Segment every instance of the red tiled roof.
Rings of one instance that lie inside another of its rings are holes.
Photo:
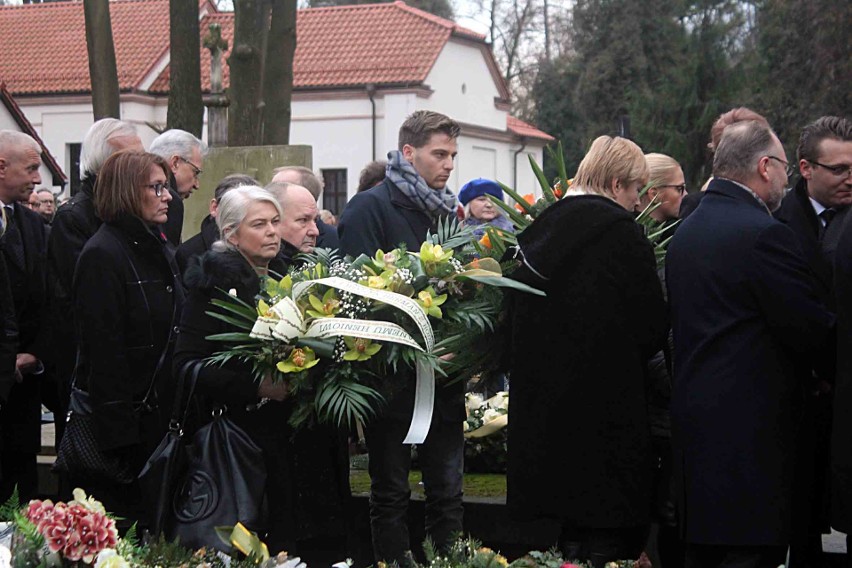
[[[422,83],[448,39],[456,37],[484,43],[484,36],[454,23],[396,1],[392,3],[345,6],[299,10],[297,18],[298,40],[294,64],[296,88],[334,88],[374,83],[378,85],[412,85]],[[83,7],[81,0],[0,7],[0,79],[6,82],[9,90],[17,95],[90,92],[90,87]],[[120,89],[124,91],[139,89],[143,79],[168,51],[169,31],[168,0],[111,0],[110,5]],[[233,13],[214,13],[211,8],[201,22],[201,35],[206,36],[210,22],[221,24],[223,37],[233,44]],[[201,51],[203,89],[209,90],[209,53],[198,40]],[[148,90],[158,93],[168,92],[168,72],[166,68]],[[225,64],[224,82],[227,87],[228,73]]]
[[[297,14],[297,46],[294,61],[294,88],[329,88],[364,85],[371,82],[380,85],[411,85],[423,82],[448,39],[453,35],[484,43],[485,36],[460,26],[450,21],[408,6],[402,0],[392,3],[342,6],[299,10]],[[233,13],[220,13],[207,16],[201,22],[201,35],[205,36],[211,23],[220,23],[223,37],[233,47]],[[209,52],[202,47],[202,88],[209,91]],[[167,68],[149,89],[153,92],[163,93],[168,91],[169,72]],[[223,82],[227,87],[229,75],[227,65],[223,65]]]
[[[31,123],[26,117],[6,87],[6,83],[0,82],[0,101],[4,105],[18,125],[21,131],[29,135],[36,140],[42,150],[42,157],[46,166],[53,176],[52,185],[57,185],[64,186],[67,181],[67,177],[62,170],[55,159],[49,151]]]
[[[15,94],[82,93],[90,92],[90,87],[83,7],[82,2],[74,1],[0,7],[0,34],[3,56],[0,60],[0,79],[6,82],[8,89]],[[119,86],[122,91],[134,89],[153,63],[168,49],[169,29],[168,0],[117,0],[109,2],[117,62]]]
[[[507,129],[512,133],[520,137],[540,139],[546,141],[555,141],[554,137],[519,119],[508,115],[507,120]]]

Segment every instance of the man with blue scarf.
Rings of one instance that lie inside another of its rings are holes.
[[[385,181],[353,197],[343,213],[338,228],[341,250],[354,257],[364,254],[373,256],[377,250],[389,251],[403,245],[412,251],[418,251],[428,232],[435,231],[438,220],[456,214],[456,197],[446,186],[454,165],[460,128],[455,121],[441,114],[430,111],[416,111],[400,127],[398,150],[389,152]],[[371,481],[370,512],[373,549],[376,561],[395,562],[402,567],[413,565],[407,525],[407,509],[410,493],[408,478],[411,463],[411,447],[403,443],[412,417],[415,379],[413,371],[400,369],[390,383],[401,385],[394,393],[386,394],[387,404],[382,414],[367,425],[366,433]],[[462,532],[463,421],[465,417],[462,382],[448,387],[437,384],[432,421],[428,436],[417,449],[426,493],[425,514],[426,532],[440,549],[446,548],[456,534]]]

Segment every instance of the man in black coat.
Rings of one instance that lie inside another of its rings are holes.
[[[142,143],[133,126],[125,122],[112,118],[106,118],[95,122],[85,134],[81,147],[80,164],[81,188],[55,215],[48,240],[48,283],[50,302],[50,321],[52,341],[50,357],[59,387],[59,412],[54,413],[61,418],[56,421],[57,448],[64,429],[64,416],[70,394],[70,386],[76,360],[77,346],[71,296],[73,279],[78,258],[87,242],[100,227],[101,221],[95,213],[93,195],[98,173],[109,156],[121,150],[143,151]]]
[[[418,250],[430,230],[434,230],[438,219],[455,214],[456,198],[446,187],[457,151],[458,124],[444,115],[429,111],[418,111],[407,118],[400,129],[399,150],[390,152],[386,179],[380,184],[353,197],[341,216],[339,231],[342,252],[356,257],[361,254],[374,255],[378,248],[388,252],[402,244],[412,251]],[[405,386],[389,400],[384,414],[368,425],[366,436],[370,457],[371,494],[370,501],[372,539],[375,558],[405,566],[411,563],[411,548],[407,526],[407,509],[409,497],[410,446],[403,444],[411,421],[414,398],[414,377],[412,372],[401,372],[391,381]],[[462,424],[464,417],[462,381],[451,387],[436,386],[434,412],[428,436],[418,450],[426,495],[425,514],[426,530],[439,548],[445,548],[455,534],[461,532],[463,512],[462,499],[463,443]]]
[[[769,214],[780,205],[787,181],[787,162],[782,144],[768,126],[750,120],[727,127],[714,156],[714,176],[699,207],[681,226],[669,247],[666,264],[674,343],[672,419],[675,473],[680,519],[687,548],[687,567],[695,568],[730,566],[775,568],[783,562],[790,537],[796,430],[800,418],[801,368],[812,366],[820,351],[831,341],[834,317],[819,300],[816,285],[793,232]]]
[[[250,176],[243,174],[230,174],[222,179],[214,190],[214,196],[209,203],[209,215],[202,220],[199,233],[181,244],[177,249],[175,257],[182,277],[188,265],[190,257],[198,256],[211,249],[213,244],[220,236],[216,221],[216,214],[220,200],[232,188],[247,185],[259,185],[258,181]],[[172,204],[176,200],[173,195]]]
[[[791,192],[783,199],[775,217],[793,230],[817,283],[817,292],[822,302],[834,309],[833,259],[845,215],[852,200],[852,179],[842,173],[838,175],[820,164],[833,165],[852,162],[852,123],[842,118],[826,116],[808,125],[802,131],[797,150],[798,168],[802,175]],[[828,513],[829,450],[831,426],[832,385],[834,381],[833,358],[816,367],[802,369],[801,383],[804,391],[804,413],[799,434],[797,468],[794,489],[793,538],[791,542],[790,568],[818,566],[822,563],[821,534],[830,532]]]
[[[149,152],[160,156],[167,161],[170,169],[170,192],[173,200],[169,203],[168,219],[166,224],[161,227],[169,242],[176,247],[181,244],[181,237],[184,214],[183,200],[188,199],[194,191],[199,188],[199,178],[202,173],[203,161],[207,148],[205,143],[190,133],[179,129],[171,129],[164,132],[152,141]]]
[[[0,422],[2,445],[0,456],[3,478],[0,484],[0,500],[5,500],[17,484],[23,502],[36,496],[37,486],[36,456],[40,449],[41,383],[45,368],[42,360],[47,347],[44,338],[47,294],[45,265],[47,248],[45,225],[38,214],[20,204],[40,181],[41,147],[32,138],[19,132],[3,130],[0,134],[0,201],[5,209],[8,226],[2,242],[2,260],[7,267],[18,332],[18,342],[16,352],[16,384],[12,387],[7,404],[0,410]]]
[[[300,166],[288,166],[276,169],[273,177],[270,183],[292,183],[306,188],[313,196],[316,203],[322,192],[322,184],[318,177],[308,168]],[[326,223],[317,215],[315,222],[319,233],[317,239],[316,246],[323,248],[336,249],[340,248],[340,244],[337,229],[333,226]]]

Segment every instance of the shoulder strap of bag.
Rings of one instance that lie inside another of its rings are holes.
[[[169,430],[176,432],[181,433],[182,427],[186,422],[190,406],[199,374],[201,369],[204,365],[204,361],[200,360],[193,360],[186,362],[179,373],[169,426]],[[188,387],[185,406],[181,412],[182,395],[187,382],[188,378]]]

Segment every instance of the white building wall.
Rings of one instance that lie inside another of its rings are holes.
[[[477,46],[451,39],[439,55],[425,82],[434,92],[428,101],[424,101],[420,108],[432,110],[445,114],[459,121],[503,131],[506,127],[507,112],[496,108],[493,101],[500,95],[482,52]]]

